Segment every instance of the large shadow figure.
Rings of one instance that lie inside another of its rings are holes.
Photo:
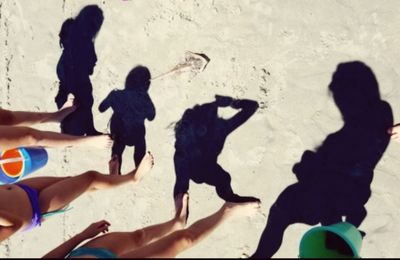
[[[224,146],[225,141],[229,134],[250,118],[258,108],[257,102],[250,100],[234,100],[230,97],[216,96],[216,100],[213,102],[195,106],[194,108],[186,110],[181,119],[176,125],[175,130],[176,138],[175,147],[176,151],[174,157],[176,177],[176,183],[174,189],[174,195],[188,191],[190,179],[197,183],[204,183],[215,186],[218,195],[223,199],[227,201],[247,201],[258,200],[253,197],[242,197],[234,193],[231,186],[231,176],[217,162],[218,155],[220,154]],[[218,107],[229,107],[241,110],[229,119],[218,118]]]
[[[315,152],[311,151],[305,151],[300,162],[294,165],[293,170],[297,177],[298,182],[286,188],[271,207],[266,227],[262,235],[257,249],[253,257],[261,258],[271,258],[280,247],[284,232],[289,225],[297,223],[330,225],[342,221],[342,215],[347,222],[359,227],[367,214],[364,206],[371,195],[370,185],[373,178],[373,170],[387,148],[390,138],[386,130],[393,125],[392,111],[388,103],[380,99],[378,83],[371,69],[361,62],[352,62],[339,64],[330,84],[329,88],[333,95],[334,100],[342,115],[344,126],[338,131],[329,135]]]
[[[60,33],[60,45],[63,49],[62,54],[57,66],[57,74],[60,81],[59,90],[55,99],[58,108],[61,108],[66,101],[69,93],[72,93],[75,97],[75,101],[78,105],[77,110],[65,118],[61,123],[61,128],[62,132],[74,135],[96,135],[101,134],[95,129],[93,119],[92,108],[94,101],[92,94],[92,85],[89,76],[93,74],[93,71],[97,61],[97,57],[95,52],[94,41],[100,29],[104,19],[102,11],[97,5],[89,5],[82,9],[76,18],[67,19],[63,24]]]
[[[111,118],[110,128],[114,141],[112,149],[112,155],[117,155],[120,163],[120,171],[122,163],[122,155],[126,146],[135,146],[134,156],[134,160],[137,167],[146,152],[145,129],[145,119],[152,121],[155,117],[156,113],[155,108],[148,93],[150,85],[151,74],[147,67],[137,66],[131,70],[126,79],[124,90],[113,90],[101,103],[99,107],[99,111],[104,113],[110,106],[113,110],[113,114]]]

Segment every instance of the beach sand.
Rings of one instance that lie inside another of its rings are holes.
[[[262,201],[261,213],[251,218],[239,218],[230,220],[201,243],[184,253],[179,257],[239,257],[253,254],[266,223],[270,206],[287,186],[297,181],[292,169],[305,150],[314,150],[330,134],[340,129],[344,122],[327,88],[338,63],[356,60],[362,61],[372,69],[378,81],[382,99],[391,105],[396,123],[400,120],[400,90],[397,86],[400,79],[400,37],[399,0],[357,0],[346,1],[276,0],[130,0],[75,1],[67,0],[0,0],[0,107],[14,110],[51,111],[57,109],[54,100],[58,89],[56,66],[62,52],[58,36],[62,24],[66,19],[76,16],[83,7],[89,4],[96,4],[103,10],[104,22],[95,41],[95,46],[98,60],[92,76],[94,103],[93,109],[95,126],[100,131],[107,131],[107,125],[112,112],[99,113],[96,108],[112,89],[124,87],[125,78],[131,69],[139,64],[148,67],[153,76],[161,74],[176,65],[184,56],[185,51],[205,53],[211,60],[206,69],[192,79],[186,73],[153,81],[148,92],[156,108],[156,118],[151,122],[146,122],[148,147],[155,156],[155,167],[139,186],[128,185],[117,189],[91,193],[80,198],[70,205],[74,208],[64,215],[54,217],[35,230],[15,235],[0,245],[0,257],[40,257],[93,222],[103,219],[111,221],[111,231],[128,231],[167,220],[174,215],[172,192],[175,180],[173,159],[175,137],[172,125],[179,120],[185,110],[195,105],[213,101],[216,94],[256,100],[261,106],[250,119],[228,137],[218,162],[231,176],[233,189],[238,194],[259,197]],[[376,168],[371,188],[372,194],[366,206],[368,214],[360,228],[367,233],[361,251],[361,257],[399,257],[400,251],[399,242],[396,238],[400,232],[400,205],[399,194],[400,144],[391,143]],[[107,171],[111,151],[89,148],[49,149],[49,163],[31,176],[59,176],[74,175],[89,170]],[[191,183],[189,224],[213,212],[223,204],[213,187]],[[274,257],[297,257],[300,238],[311,226],[296,223],[286,230],[282,246]],[[126,148],[124,155],[123,172],[133,168],[132,148]],[[59,124],[47,124],[37,128],[60,131]],[[234,114],[234,109],[222,109],[221,116],[228,117]]]

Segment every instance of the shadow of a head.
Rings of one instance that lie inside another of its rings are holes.
[[[380,97],[378,83],[373,72],[368,66],[363,63],[358,61],[343,63],[339,64],[333,76],[332,81],[329,86],[329,88],[333,95],[335,102],[343,116],[344,121],[347,122],[351,121],[356,118],[367,109],[381,100]]]
[[[91,39],[95,38],[95,37],[99,31],[102,25],[104,18],[102,10],[96,5],[88,5],[82,9],[78,15],[75,19],[77,25],[82,35],[87,37]]]
[[[215,122],[218,118],[217,109],[215,102],[207,103],[208,104],[197,105],[192,108],[186,110],[183,115],[181,120],[177,122],[174,130],[178,141],[181,139],[188,141],[192,146],[195,142],[199,146],[205,146],[207,143],[207,141],[203,139],[210,136],[208,135],[212,135],[216,132],[215,126]]]
[[[150,82],[151,77],[151,73],[147,67],[141,66],[139,65],[132,69],[129,73],[126,79],[125,85],[125,89],[129,90],[142,91],[148,91],[151,81]]]

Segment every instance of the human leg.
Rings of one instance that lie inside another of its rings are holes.
[[[189,189],[190,177],[191,170],[189,166],[190,163],[186,162],[182,157],[176,154],[174,156],[174,163],[176,178],[173,195],[174,197],[182,193],[187,193]]]
[[[119,174],[121,174],[122,160],[122,155],[125,149],[125,145],[120,141],[118,137],[116,137],[113,144],[112,149],[112,156],[116,156],[118,160],[119,165],[118,170]],[[138,165],[140,164],[136,164],[134,165]],[[142,157],[143,159],[143,156]]]
[[[46,131],[42,131],[27,127],[0,126],[0,149],[4,150],[23,146],[28,147],[32,146],[55,147],[84,146],[88,146],[86,145],[102,148],[111,146],[112,141],[108,135],[94,136],[87,137],[77,136],[68,135],[54,132]]]
[[[324,200],[320,194],[312,187],[296,183],[286,188],[279,196],[275,203],[271,206],[268,217],[267,223],[259,241],[258,246],[251,258],[271,258],[279,249],[282,243],[284,233],[288,226],[295,223],[303,223],[311,225],[315,225],[319,223],[321,219],[321,215],[320,209],[322,209],[324,204]]]
[[[112,188],[131,182],[134,183],[138,183],[142,178],[152,167],[154,163],[152,155],[147,153],[138,168],[125,175],[108,175],[93,171],[89,171],[77,176],[74,176],[55,183],[41,190],[39,194],[39,200],[42,213],[44,213],[60,209],[64,207],[83,194],[90,191]]]
[[[65,179],[69,178],[71,177],[35,177],[31,178],[25,179],[24,180],[17,182],[20,184],[26,185],[38,191],[39,192],[45,188]]]
[[[143,135],[144,136],[139,138],[138,142],[135,143],[135,149],[133,158],[136,166],[137,165],[138,165],[146,152],[146,145],[145,136]]]
[[[206,237],[228,218],[235,215],[242,215],[254,213],[260,206],[258,202],[250,202],[246,203],[225,203],[223,207],[215,213],[210,216],[196,222],[188,228],[183,230],[177,231],[146,246],[120,256],[122,258],[143,258],[148,257],[167,258],[171,258],[176,256],[180,253],[195,245]]]
[[[0,125],[13,126],[28,126],[36,124],[54,122],[61,122],[66,116],[75,111],[76,107],[73,103],[73,96],[71,95],[66,103],[58,111],[54,112],[39,112],[17,111],[12,111],[0,109]]]
[[[90,248],[105,248],[119,256],[147,245],[173,232],[184,228],[186,221],[186,216],[188,200],[188,196],[186,193],[176,197],[175,205],[176,203],[176,213],[173,219],[164,223],[151,226],[132,232],[115,232],[104,235],[94,239],[83,245],[83,247]]]
[[[237,195],[233,190],[231,184],[231,179],[230,174],[223,169],[220,165],[216,164],[214,167],[210,167],[210,172],[214,173],[213,174],[209,176],[211,177],[206,181],[207,184],[215,186],[217,194],[218,194],[220,198],[224,199],[225,201],[234,202],[240,202],[259,201],[259,199],[254,197]]]

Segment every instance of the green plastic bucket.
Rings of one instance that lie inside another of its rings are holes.
[[[339,223],[327,226],[322,226],[313,228],[305,233],[300,243],[300,258],[360,258],[359,253],[361,248],[362,240],[361,234],[356,227],[349,223],[345,222],[341,222]]]

